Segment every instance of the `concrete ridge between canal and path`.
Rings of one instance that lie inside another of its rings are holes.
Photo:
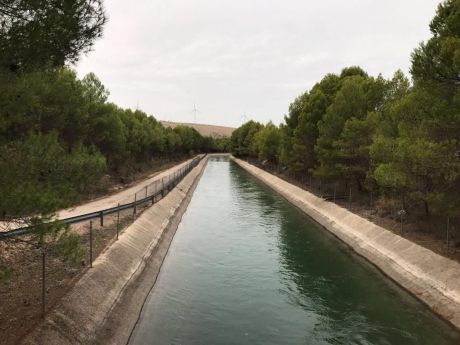
[[[71,290],[47,316],[41,324],[23,340],[21,344],[34,345],[113,344],[126,344],[137,321],[144,303],[155,281],[178,226],[207,163],[208,157],[205,157],[178,185],[161,200],[142,213],[136,221],[123,231],[118,240],[96,259],[92,268],[86,272]]]
[[[331,202],[325,200],[286,181],[242,160],[232,157],[235,162],[245,170],[266,184],[317,222],[373,264],[389,277],[422,301],[437,314],[449,322],[458,329],[460,329],[460,263],[444,257],[387,230]]]

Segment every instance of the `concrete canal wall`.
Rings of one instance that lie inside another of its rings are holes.
[[[87,271],[55,309],[48,314],[45,321],[24,340],[22,344],[35,345],[100,344],[126,344],[138,318],[143,305],[155,281],[181,218],[187,207],[207,161],[206,156],[176,187],[161,200],[142,213],[139,218],[122,233],[116,242],[95,260],[92,268]]]
[[[356,252],[371,262],[392,279],[410,292],[427,305],[436,313],[448,321],[458,329],[460,329],[460,264],[435,253],[387,230],[331,202],[326,201],[259,168],[238,159],[234,158],[236,163],[251,174],[269,186],[349,246]]]

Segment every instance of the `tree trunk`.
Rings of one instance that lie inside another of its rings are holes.
[[[364,191],[363,190],[362,184],[358,176],[355,177],[359,193],[360,192]]]
[[[427,201],[425,200],[424,199],[424,204],[425,216],[428,217],[430,216],[429,206]]]

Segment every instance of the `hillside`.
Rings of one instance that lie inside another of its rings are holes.
[[[215,138],[230,137],[235,129],[236,128],[221,126],[201,124],[187,123],[183,123],[167,121],[161,121],[162,125],[166,127],[171,127],[173,128],[179,125],[188,126],[196,129],[201,135],[215,137]]]

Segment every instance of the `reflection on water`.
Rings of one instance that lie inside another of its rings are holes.
[[[226,158],[211,158],[176,235],[157,282],[144,308],[140,322],[131,339],[131,344],[369,344],[458,344],[458,335],[406,293],[387,280],[371,266],[355,255],[276,194],[255,180]]]

